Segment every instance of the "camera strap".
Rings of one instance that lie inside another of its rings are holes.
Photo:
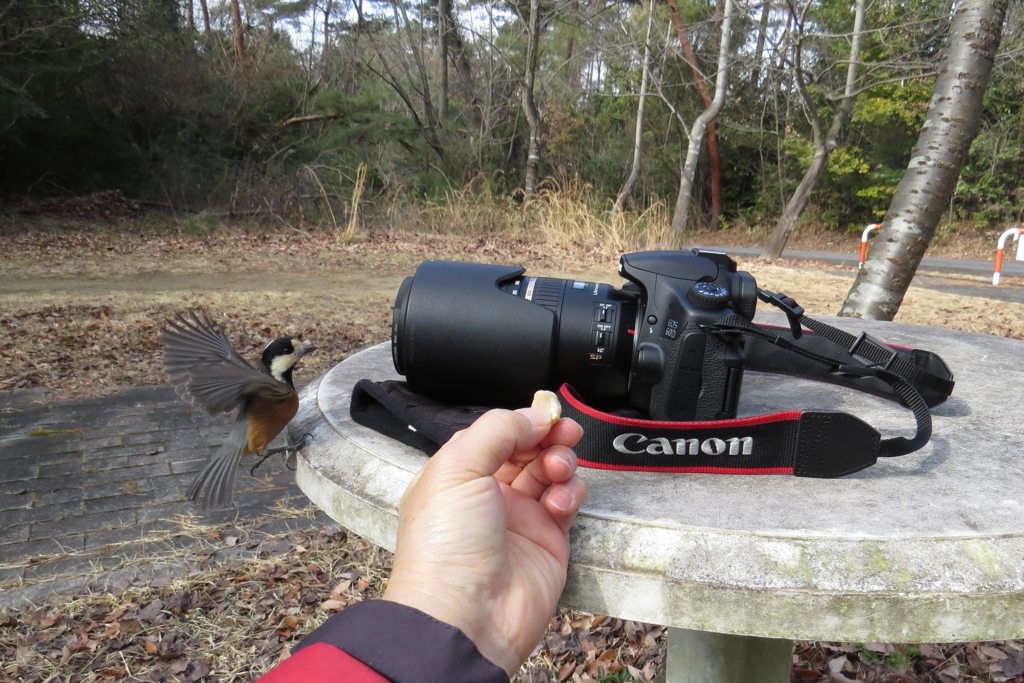
[[[751,417],[724,420],[673,422],[603,412],[587,405],[570,385],[563,385],[558,392],[564,417],[572,418],[583,427],[584,435],[575,450],[582,466],[612,470],[675,473],[780,474],[822,478],[840,477],[867,468],[880,458],[898,456],[919,450],[931,436],[930,406],[941,404],[953,391],[953,376],[937,353],[887,344],[864,333],[856,336],[806,316],[796,302],[786,296],[764,291],[762,299],[781,306],[789,318],[790,328],[757,324],[741,316],[729,316],[702,328],[707,334],[722,338],[743,335],[746,370],[785,374],[837,384],[895,401],[912,411],[916,424],[915,436],[883,438],[877,430],[856,416],[841,412],[792,410]],[[411,391],[404,381],[375,382],[363,379],[354,386],[350,411],[354,421],[433,455],[456,431],[468,427],[487,407],[449,405]]]
[[[858,471],[874,464],[880,455],[880,434],[857,417],[843,413],[788,411],[748,418],[697,422],[671,422],[627,418],[595,410],[584,403],[570,386],[564,384],[559,393],[564,417],[572,418],[583,426],[583,437],[574,449],[581,465],[599,469],[649,472],[735,474],[790,474],[807,477],[838,477]]]
[[[877,430],[851,414],[821,411],[787,411],[760,416],[726,420],[674,422],[629,418],[599,411],[587,406],[568,384],[559,391],[564,413],[584,426],[584,437],[575,449],[582,465],[594,468],[633,471],[745,474],[793,474],[797,476],[826,478],[845,476],[874,464],[881,457],[892,457],[914,452],[926,444],[932,433],[929,407],[940,403],[953,392],[953,377],[939,356],[930,352],[889,345],[864,333],[853,335],[803,315],[803,309],[787,296],[758,290],[762,300],[781,306],[790,320],[790,329],[752,323],[740,315],[729,316],[703,328],[706,333],[721,337],[744,335],[745,369],[781,373],[838,384],[896,401],[913,412],[916,424],[915,436],[883,439]]]
[[[850,375],[834,371],[834,365],[859,365],[878,368],[899,376],[910,382],[931,408],[940,404],[951,394],[955,384],[952,373],[939,356],[932,352],[886,343],[864,332],[855,335],[805,315],[803,308],[788,296],[758,289],[758,298],[779,308],[788,316],[789,329],[757,324],[736,316],[719,321],[725,330],[729,322],[746,330],[755,328],[765,333],[753,338],[748,336],[745,351],[745,365],[747,369],[786,374],[839,384],[888,398],[894,398],[890,384],[856,371]],[[817,363],[809,365],[803,360],[803,350],[817,352],[820,356]],[[792,344],[799,339],[801,344],[794,353],[788,353]]]

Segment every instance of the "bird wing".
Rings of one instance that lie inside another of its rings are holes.
[[[188,317],[177,314],[163,331],[164,365],[172,383],[182,397],[213,415],[238,409],[250,396],[258,394],[268,399],[285,398],[291,393],[291,388],[250,364],[237,352],[219,329],[205,314],[189,311]]]
[[[238,465],[247,444],[249,422],[247,413],[243,410],[239,415],[231,431],[223,444],[211,457],[207,464],[194,481],[189,490],[187,496],[190,500],[199,501],[204,509],[216,506],[230,505],[233,497],[233,485]]]

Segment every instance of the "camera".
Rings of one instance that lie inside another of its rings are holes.
[[[416,393],[461,405],[526,406],[537,389],[555,390],[568,382],[590,406],[602,409],[635,409],[656,420],[687,421],[735,418],[743,375],[744,355],[742,335],[710,335],[706,327],[732,315],[752,320],[757,302],[757,286],[753,275],[737,269],[736,263],[724,252],[696,249],[692,251],[649,251],[626,254],[620,257],[619,272],[628,282],[620,289],[607,284],[568,279],[528,276],[521,267],[432,260],[424,261],[400,286],[392,315],[392,354],[395,367]]]

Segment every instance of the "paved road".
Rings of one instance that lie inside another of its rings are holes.
[[[995,260],[937,258],[927,257],[922,260],[920,272],[957,273],[992,276]],[[797,250],[784,252],[782,258],[786,260],[818,261],[834,265],[844,266],[856,270],[859,260],[859,254],[853,253],[847,254],[834,252]],[[1024,263],[1008,259],[1003,264],[1002,272],[1004,276],[1024,276]],[[759,256],[763,250],[758,248],[736,247],[707,247],[723,250],[735,255],[749,257]]]
[[[996,300],[1024,303],[1024,287],[1006,282],[1008,278],[1024,277],[1024,263],[1009,259],[1003,263],[1002,273],[1005,283],[998,286],[989,285],[994,266],[994,260],[951,259],[925,257],[912,285],[950,293]],[[815,262],[839,268],[829,268],[827,272],[848,276],[851,280],[856,276],[860,254],[848,254],[819,251],[788,251],[783,254],[783,260],[806,262]],[[733,256],[758,257],[762,250],[758,248],[736,247],[707,247],[725,251]],[[983,284],[961,279],[949,278],[944,275],[965,275],[986,277],[987,282]]]

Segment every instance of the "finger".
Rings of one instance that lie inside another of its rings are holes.
[[[537,458],[545,448],[555,445],[561,445],[571,448],[575,446],[582,436],[583,430],[576,422],[570,419],[561,419],[553,424],[548,434],[543,438],[537,447],[526,451],[516,451],[510,457],[507,464],[516,466],[516,471],[508,469],[504,464],[499,472],[499,478],[505,483],[510,483],[522,468],[527,466]],[[501,479],[501,475],[506,475],[505,479]]]
[[[494,475],[513,453],[524,452],[534,448],[548,433],[551,426],[548,416],[541,410],[529,408],[516,411],[498,410],[489,411],[475,421],[457,440],[451,441],[436,453],[430,461],[437,461],[437,467],[443,468],[453,484]]]
[[[538,501],[552,483],[561,483],[570,480],[576,470],[577,460],[572,450],[565,446],[557,445],[544,450],[541,455],[519,471],[517,475],[510,483],[511,487]]]
[[[509,460],[502,464],[498,471],[494,475],[499,482],[504,484],[509,485],[517,478],[529,462],[516,462],[514,454]]]
[[[541,446],[545,447],[557,444],[565,445],[572,449],[582,437],[584,431],[580,425],[570,418],[562,418],[553,425],[547,435],[541,440]]]
[[[548,488],[540,501],[564,533],[568,532],[580,508],[587,498],[588,490],[584,481],[579,476],[575,475],[569,480],[562,483],[557,483]]]

